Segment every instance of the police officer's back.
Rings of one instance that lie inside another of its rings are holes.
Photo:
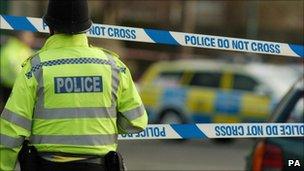
[[[107,163],[107,156],[118,156],[115,152],[117,148],[117,133],[129,133],[138,132],[144,129],[147,123],[147,116],[128,69],[119,59],[117,55],[106,50],[90,47],[85,32],[92,26],[88,15],[87,2],[83,0],[70,0],[66,1],[50,0],[47,13],[44,17],[44,21],[49,25],[51,33],[55,33],[46,42],[41,50],[26,61],[22,70],[16,81],[11,95],[1,116],[0,170],[13,170],[22,143],[28,136],[30,146],[34,146],[39,151],[39,156],[33,159],[36,165],[30,165],[30,167],[37,167],[41,170],[102,170]],[[22,164],[28,158],[23,155],[19,156]],[[20,151],[29,155],[24,147]]]

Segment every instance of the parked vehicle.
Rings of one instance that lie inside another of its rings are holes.
[[[258,139],[253,148],[253,149],[247,158],[246,170],[252,171],[273,170],[277,171],[288,170],[296,171],[297,170],[304,170],[304,137],[286,137],[284,138],[268,138]],[[304,123],[304,77],[296,82],[290,90],[280,102],[276,107],[274,111],[269,120],[269,122],[276,123]],[[291,165],[291,159],[294,162]]]
[[[184,123],[188,122],[205,123],[214,122],[218,123],[237,122],[264,122],[268,116],[277,99],[288,90],[288,87],[295,81],[297,77],[294,71],[280,66],[257,64],[233,64],[204,60],[179,60],[167,62],[159,62],[149,68],[143,76],[139,85],[140,94],[147,110],[149,115],[150,122],[155,123]]]

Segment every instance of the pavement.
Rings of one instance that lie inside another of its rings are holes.
[[[143,140],[119,141],[119,150],[123,155],[127,167],[129,171],[138,170],[142,171],[147,170],[184,170],[191,171],[189,170],[210,171],[238,171],[245,170],[246,157],[252,148],[254,141],[251,139],[240,139],[230,143],[216,143],[210,140],[195,140],[178,142],[177,140],[164,141],[156,140]]]

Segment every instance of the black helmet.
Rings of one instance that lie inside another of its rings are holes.
[[[85,32],[91,27],[92,23],[91,19],[90,19],[88,7],[87,0],[49,0],[49,2],[47,12],[43,17],[43,21],[52,29],[57,31],[61,33],[72,34],[82,33]]]

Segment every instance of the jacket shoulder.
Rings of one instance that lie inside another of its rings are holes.
[[[99,47],[98,48],[98,49],[107,54],[114,59],[115,62],[118,69],[121,73],[126,73],[127,68],[125,64],[119,59],[119,55],[114,52],[107,49],[106,49]]]
[[[42,50],[40,50],[36,52],[25,60],[22,64],[22,67],[26,66],[34,57],[39,56],[39,54],[43,52],[45,50],[40,49]]]
[[[111,56],[117,58],[119,58],[119,55],[116,53],[107,49],[101,47],[97,47],[91,46],[91,48],[94,48],[99,50],[105,53],[110,55]]]
[[[23,67],[27,65],[27,63],[31,61],[31,59],[35,57],[38,53],[36,53],[34,54],[29,57],[23,62],[21,66]]]

